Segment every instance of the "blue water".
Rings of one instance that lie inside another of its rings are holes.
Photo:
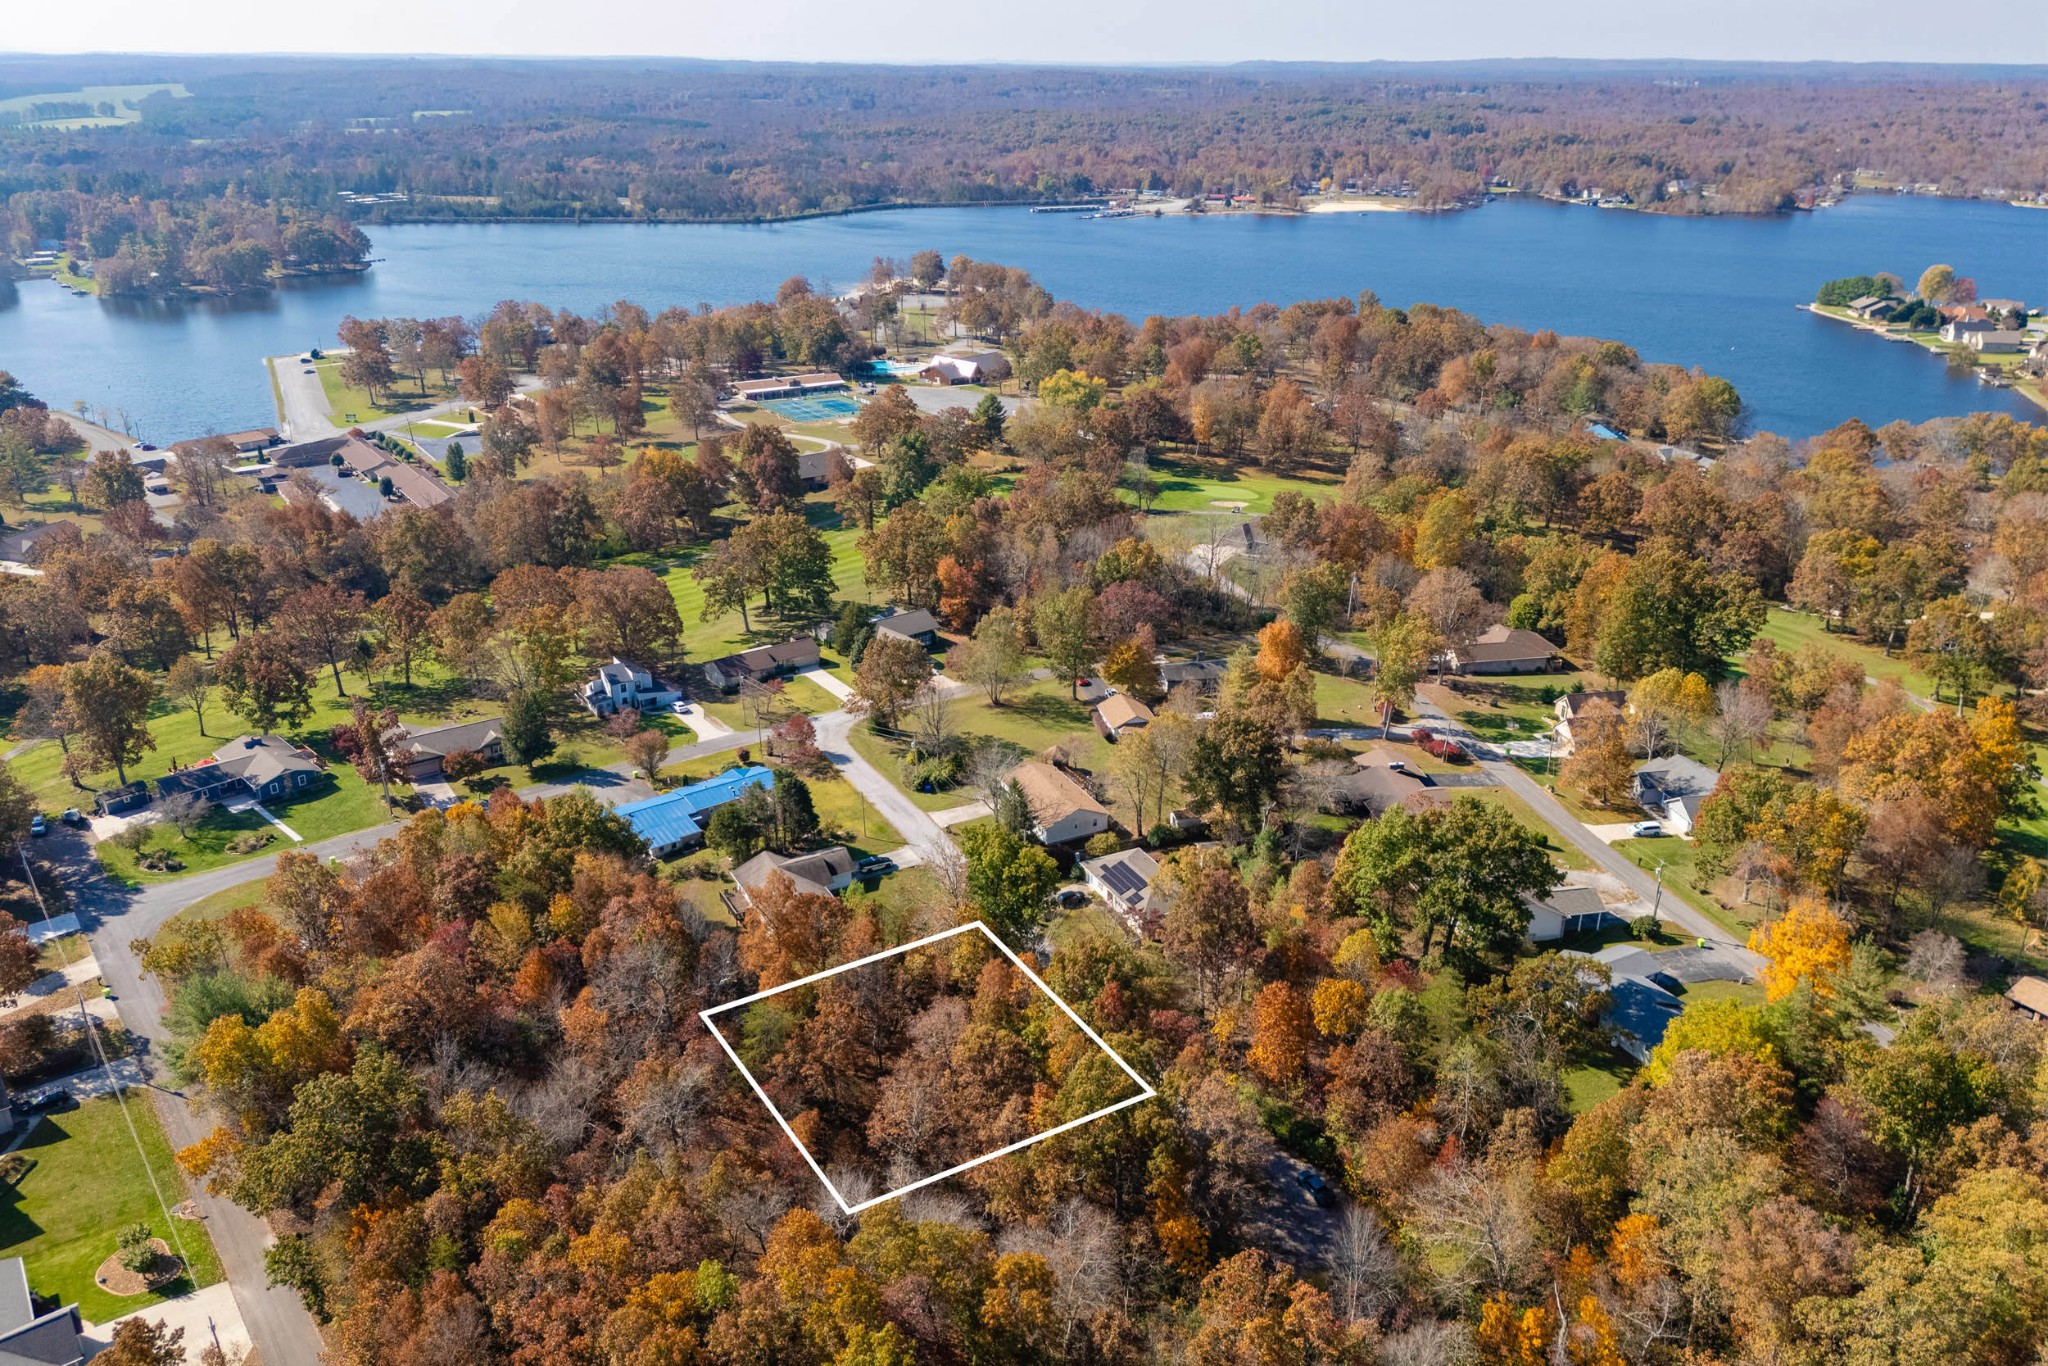
[[[1754,427],[1802,437],[1858,415],[1873,425],[1988,409],[2039,415],[2024,399],[1948,377],[1940,359],[1795,309],[1824,278],[1886,268],[1912,280],[1930,262],[1948,261],[1989,295],[2048,302],[2048,213],[1996,204],[1866,196],[1822,212],[1765,219],[1684,219],[1509,200],[1467,213],[1091,220],[1012,209],[938,209],[875,213],[766,226],[413,225],[372,231],[377,266],[359,279],[298,284],[255,299],[178,305],[99,303],[39,281],[0,291],[0,364],[57,407],[82,399],[128,417],[138,434],[158,441],[273,422],[273,404],[260,357],[330,343],[341,316],[480,314],[502,298],[530,299],[590,312],[624,296],[653,309],[769,298],[784,277],[803,273],[819,288],[862,280],[875,256],[905,258],[922,247],[1025,267],[1058,297],[1139,317],[1375,291],[1386,304],[1452,304],[1488,321],[1624,340],[1649,359],[1695,365],[1733,380],[1751,408]]]

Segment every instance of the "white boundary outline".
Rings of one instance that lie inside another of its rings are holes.
[[[984,923],[977,920],[701,1011],[699,1016],[800,1155],[844,1212],[850,1216],[1154,1097],[1158,1093]],[[977,929],[1141,1088],[1137,1095],[853,1206],[829,1179],[713,1021],[711,1017],[865,965],[896,956]]]

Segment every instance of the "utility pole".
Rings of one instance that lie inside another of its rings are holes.
[[[1665,866],[1665,862],[1661,860],[1656,871],[1656,894],[1653,903],[1652,918],[1654,922],[1658,922],[1661,907],[1662,879]]]

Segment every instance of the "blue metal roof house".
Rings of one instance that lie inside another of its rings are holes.
[[[751,790],[774,791],[774,773],[760,765],[734,769],[647,800],[620,805],[615,810],[647,844],[654,855],[662,858],[702,841],[703,821],[713,809],[735,800]]]

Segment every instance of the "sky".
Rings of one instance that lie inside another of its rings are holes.
[[[159,0],[95,0],[86,24],[76,9],[26,1],[8,4],[0,51],[56,53],[117,50],[128,52],[454,53],[513,56],[657,56],[806,61],[1153,63],[1262,60],[1409,61],[1524,57],[2048,63],[2048,24],[2019,22],[2024,4],[1997,21],[1929,22],[1927,0],[1411,0],[1030,0],[1029,4],[921,5],[851,4],[844,0],[609,0],[587,7],[550,0],[354,0],[341,6],[257,0],[208,0],[168,5]]]

